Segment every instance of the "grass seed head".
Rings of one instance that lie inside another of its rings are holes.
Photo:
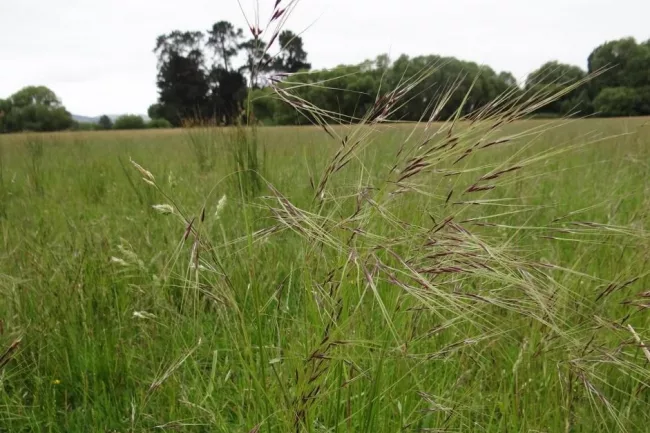
[[[158,212],[162,214],[172,214],[175,212],[174,207],[168,204],[158,204],[156,205],[152,205],[152,208]]]
[[[130,160],[130,161],[135,168],[139,171],[145,180],[149,180],[151,183],[155,183],[155,179],[152,173],[149,171],[145,169],[139,164],[132,160]]]

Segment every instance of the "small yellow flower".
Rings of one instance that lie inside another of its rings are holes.
[[[58,379],[56,379],[51,382],[55,385],[58,385],[62,382]]]

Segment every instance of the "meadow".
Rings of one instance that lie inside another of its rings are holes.
[[[214,432],[647,432],[650,419],[650,353],[640,342],[650,340],[650,125],[648,119],[523,120],[497,126],[493,123],[359,125],[333,127],[329,133],[318,127],[202,128],[157,131],[0,135],[0,432],[130,432],[153,431]]]

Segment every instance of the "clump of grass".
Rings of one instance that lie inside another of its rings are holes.
[[[98,203],[105,199],[108,190],[107,181],[107,171],[105,165],[99,162],[92,162],[79,176],[79,186],[84,197],[89,203]]]
[[[528,156],[526,150],[540,137],[558,124],[548,124],[511,134],[505,132],[507,127],[575,87],[563,89],[559,93],[543,92],[513,98],[515,93],[506,93],[490,104],[461,118],[462,106],[458,108],[458,115],[442,124],[434,124],[438,113],[454,89],[431,104],[429,114],[398,147],[394,159],[383,174],[368,172],[363,163],[363,152],[385,132],[380,126],[425,75],[416,74],[397,88],[377,97],[375,107],[343,133],[329,124],[329,114],[287,91],[291,83],[275,84],[276,92],[286,101],[305,113],[340,144],[315,187],[316,208],[309,210],[298,209],[271,187],[277,205],[268,207],[281,226],[292,231],[310,243],[333,251],[364,280],[368,292],[373,294],[396,347],[408,347],[410,342],[395,324],[393,317],[401,308],[400,303],[409,298],[421,309],[436,317],[454,322],[453,327],[463,333],[466,325],[477,326],[476,333],[451,346],[461,347],[488,340],[493,344],[514,330],[502,328],[493,321],[502,314],[513,314],[527,318],[557,338],[576,357],[565,364],[569,371],[578,367],[584,342],[572,336],[576,322],[567,321],[557,303],[558,298],[571,299],[574,295],[555,282],[552,271],[571,271],[573,264],[533,263],[508,245],[488,241],[491,233],[470,228],[497,226],[482,221],[515,213],[539,211],[534,207],[494,214],[489,209],[489,193],[508,183],[513,174],[521,176],[532,165],[599,141],[603,137],[587,136],[573,146],[565,143]],[[580,369],[578,374],[587,394],[596,394],[604,411],[621,427],[619,416],[605,396],[592,383],[601,378],[593,369]],[[576,235],[586,233],[577,227],[592,227],[605,236],[607,230],[626,236],[648,237],[646,232],[593,222],[571,222],[558,229]],[[358,182],[345,189],[328,187],[334,177],[356,166]],[[508,147],[493,165],[472,165],[472,156],[495,148]],[[388,310],[378,288],[382,283],[402,291],[392,300],[396,310]],[[421,214],[405,214],[399,211],[418,198],[426,196],[428,205]],[[639,374],[638,368],[627,364],[626,355],[615,358],[602,354],[631,374]],[[487,206],[482,216],[471,218],[464,216],[470,206]],[[551,227],[511,227],[515,232],[555,230]],[[612,287],[624,287],[637,281],[637,277]],[[431,360],[439,355],[420,354]],[[644,381],[648,378],[643,373],[637,380]]]
[[[239,190],[241,196],[248,199],[256,197],[261,190],[263,182],[262,178],[264,168],[265,152],[263,147],[259,146],[259,142],[257,126],[248,127],[238,126],[231,130],[227,131],[227,140],[232,172],[237,174],[233,178],[237,181],[236,189]]]
[[[0,218],[7,218],[7,212],[9,196],[9,189],[5,182],[5,171],[4,152],[4,148],[0,142]]]
[[[650,380],[633,347],[624,345],[619,323],[593,317],[594,304],[560,282],[576,265],[536,259],[520,246],[523,239],[556,231],[571,235],[576,242],[599,242],[597,235],[646,238],[648,233],[603,223],[556,219],[543,226],[502,226],[494,221],[539,212],[554,204],[516,205],[517,196],[489,196],[514,183],[525,185],[540,175],[530,167],[603,140],[599,135],[588,134],[571,145],[562,142],[532,153],[533,144],[560,124],[547,122],[517,131],[517,122],[583,83],[558,91],[540,90],[522,95],[512,90],[465,116],[461,105],[456,116],[439,124],[437,116],[454,91],[453,87],[431,103],[427,115],[395,147],[392,157],[379,167],[368,165],[375,145],[389,129],[383,125],[423,79],[437,69],[434,64],[377,98],[373,108],[346,128],[331,126],[340,118],[293,94],[290,79],[273,84],[277,95],[319,125],[338,146],[313,188],[313,200],[297,205],[268,181],[263,182],[268,195],[249,203],[242,201],[239,211],[245,222],[244,232],[232,239],[210,240],[205,229],[205,207],[194,218],[182,217],[185,230],[182,242],[193,239],[188,257],[192,272],[186,288],[194,290],[192,311],[213,303],[226,323],[231,324],[227,337],[252,396],[239,389],[249,416],[238,415],[256,428],[284,431],[381,431],[479,428],[488,431],[540,427],[544,422],[526,417],[522,405],[540,395],[529,385],[543,379],[544,396],[554,396],[555,414],[545,425],[570,431],[580,424],[598,428],[584,418],[597,414],[606,428],[631,429],[637,422],[628,409],[647,406],[636,389]],[[264,289],[267,279],[274,280],[273,271],[260,269],[258,251],[290,241],[294,247],[286,257],[293,294],[287,293],[284,282],[276,289]],[[242,138],[234,153],[236,173],[259,173]],[[612,365],[628,378],[624,386],[607,381]],[[473,394],[483,395],[491,407],[472,406]],[[510,368],[499,373],[492,366],[512,357]],[[556,373],[535,377],[533,364]],[[495,232],[503,227],[511,233],[505,241]],[[585,275],[581,277],[595,285],[600,277]],[[239,191],[253,190],[239,179]],[[255,37],[260,35],[259,24],[250,26]],[[486,152],[498,152],[498,158],[485,159]],[[289,307],[283,300],[290,296],[297,298]],[[493,389],[494,376],[501,374],[498,387]],[[436,382],[428,379],[431,374],[444,376]],[[593,403],[589,409],[580,403],[586,399]]]
[[[197,167],[200,173],[207,173],[214,168],[217,158],[223,157],[222,151],[220,153],[219,145],[221,137],[216,124],[209,121],[204,121],[200,119],[189,119],[185,121],[183,126],[186,131],[186,141],[191,151],[194,156]]]
[[[44,154],[44,137],[39,134],[29,134],[25,136],[24,146],[27,153],[28,174],[30,183],[33,189],[37,194],[42,195],[44,191],[42,176],[42,162]]]
[[[261,178],[264,168],[264,149],[260,148],[256,124],[248,127],[239,122],[234,126],[225,128],[210,120],[194,120],[185,122],[184,126],[188,144],[193,153],[200,173],[205,174],[213,170],[219,161],[225,160],[232,173],[237,173],[231,178],[241,196],[248,199],[254,197],[259,193],[262,183]]]

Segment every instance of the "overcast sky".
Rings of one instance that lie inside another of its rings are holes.
[[[593,48],[606,41],[632,35],[641,41],[650,38],[650,0],[306,0],[302,0],[286,26],[296,32],[305,31],[303,38],[313,66],[317,68],[331,67],[344,63],[357,63],[381,53],[388,53],[394,58],[403,53],[411,55],[428,54],[450,55],[488,65],[498,71],[509,70],[519,79],[549,59],[586,67],[586,58]],[[0,97],[6,97],[26,85],[46,85],[56,92],[68,109],[75,114],[95,116],[104,113],[146,113],[148,106],[156,100],[156,59],[152,51],[156,36],[174,30],[205,30],[214,22],[225,19],[245,28],[245,22],[237,0],[0,0]],[[254,0],[242,0],[243,9],[252,16]],[[257,0],[268,8],[275,0]]]

